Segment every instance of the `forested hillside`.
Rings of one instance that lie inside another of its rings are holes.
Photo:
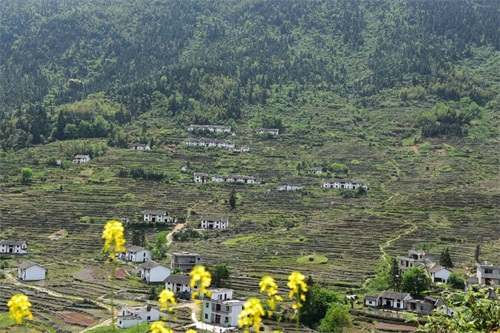
[[[173,124],[202,123],[237,123],[246,115],[252,118],[256,106],[266,107],[268,113],[284,114],[290,105],[304,107],[311,106],[363,108],[410,103],[444,103],[436,113],[413,124],[419,128],[427,126],[424,135],[467,135],[462,127],[478,117],[472,112],[456,116],[456,102],[466,97],[464,108],[484,107],[499,111],[500,34],[499,27],[500,8],[496,1],[357,1],[349,0],[327,1],[166,1],[130,0],[100,1],[88,0],[74,1],[66,0],[34,1],[0,0],[0,147],[4,150],[17,149],[50,141],[79,138],[108,137],[110,145],[127,146],[126,126],[145,113],[171,120]],[[433,125],[440,112],[449,116],[439,118],[450,122],[449,126]]]

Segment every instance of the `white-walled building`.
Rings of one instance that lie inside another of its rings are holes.
[[[171,269],[173,270],[177,269],[177,268],[186,273],[191,271],[194,267],[198,265],[202,265],[202,260],[200,255],[195,253],[183,252],[171,253]]]
[[[324,179],[323,182],[323,188],[340,189],[359,189],[357,188],[362,187],[368,190],[368,186],[364,183],[365,182],[361,180],[339,179],[335,178],[333,179]]]
[[[252,176],[243,176],[239,175],[231,176],[226,176],[216,175],[211,177],[211,181],[214,182],[224,182],[235,183],[256,184],[260,184],[260,180],[259,180]]]
[[[427,270],[429,271],[432,281],[433,283],[439,282],[448,283],[449,276],[451,275],[452,271],[442,266],[438,265],[437,265]]]
[[[176,223],[177,219],[170,216],[168,212],[164,210],[150,209],[146,209],[143,215],[143,218],[144,222],[150,222],[155,223],[159,222],[161,223],[165,222],[172,223]]]
[[[194,147],[221,148],[225,148],[234,149],[236,145],[232,142],[228,140],[213,139],[205,138],[193,138],[186,140],[185,144],[188,146]]]
[[[79,164],[86,163],[90,161],[90,156],[88,155],[76,155],[74,158],[73,163]]]
[[[124,253],[119,253],[118,257],[123,260],[136,263],[140,262],[144,262],[152,260],[152,252],[140,246],[130,245],[125,246],[126,250]]]
[[[410,268],[417,267],[428,266],[435,262],[435,255],[431,253],[427,253],[422,250],[418,250],[412,249],[408,251],[408,256],[397,256],[396,258],[398,262],[399,269],[403,272]]]
[[[206,183],[209,179],[209,175],[205,173],[194,173],[194,182]]]
[[[367,295],[364,298],[364,302],[365,306],[386,308],[396,310],[402,310],[407,308],[406,302],[413,299],[409,293],[396,292],[392,291],[383,291],[379,296],[375,296]]]
[[[321,167],[314,167],[310,169],[310,173],[316,175],[321,175],[323,172],[323,168]]]
[[[193,291],[197,289],[196,287],[191,289],[190,285],[191,277],[187,275],[177,274],[170,274],[165,280],[165,289],[167,289],[177,294],[178,293],[188,293],[190,297]]]
[[[18,267],[18,278],[19,280],[28,281],[32,281],[45,280],[46,276],[47,269],[33,262],[29,261],[23,261]]]
[[[275,136],[279,135],[279,129],[267,128],[260,128],[255,130],[256,134],[260,135],[265,134],[269,134]]]
[[[27,254],[28,252],[28,244],[26,241],[20,240],[0,240],[0,254]]]
[[[242,146],[237,150],[240,152],[248,152],[250,151],[250,147],[246,145]]]
[[[200,219],[200,228],[205,229],[224,229],[228,228],[229,224],[229,220],[227,217],[213,216],[202,216]]]
[[[138,325],[145,322],[151,322],[159,320],[160,316],[160,311],[148,305],[147,306],[135,307],[123,307],[121,310],[121,314],[116,319],[116,325],[121,328],[126,328]]]
[[[231,133],[231,126],[217,125],[199,125],[191,124],[188,129],[190,131],[200,131],[205,132],[205,131],[209,132],[222,133]]]
[[[478,283],[480,286],[489,285],[500,285],[500,266],[496,266],[489,263],[485,261],[485,262],[475,265],[477,266],[476,271]]]
[[[150,144],[146,144],[137,143],[133,144],[131,148],[134,150],[145,151],[149,151],[151,149],[149,145]]]
[[[244,302],[243,300],[233,299],[233,289],[210,289],[211,293],[212,293],[210,298],[206,297],[203,301],[203,316],[202,321],[208,324],[225,327],[238,327],[238,316],[242,310]]]
[[[141,279],[145,280],[149,283],[154,283],[163,282],[170,274],[170,269],[156,262],[152,261],[148,261],[140,265],[141,271]]]
[[[296,185],[287,183],[282,185],[281,185],[277,187],[277,190],[280,191],[298,191],[302,190],[302,186],[298,185]]]

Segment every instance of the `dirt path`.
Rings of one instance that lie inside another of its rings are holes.
[[[98,324],[91,327],[89,327],[79,332],[79,333],[83,333],[94,329],[97,328],[105,326],[109,326],[111,323],[111,318],[108,319]]]
[[[170,233],[168,233],[166,237],[167,241],[167,246],[170,246],[172,244],[173,240],[173,235],[176,231],[181,229],[184,228],[184,224],[180,223],[178,223]]]

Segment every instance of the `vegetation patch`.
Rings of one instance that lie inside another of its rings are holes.
[[[257,236],[253,235],[246,235],[248,236],[244,236],[231,239],[224,241],[223,244],[228,245],[234,245],[240,243],[245,243],[249,242],[255,238]]]
[[[301,257],[297,259],[297,263],[302,264],[327,264],[325,263],[329,260],[328,259],[326,256],[322,255],[312,254],[313,255],[308,255]]]

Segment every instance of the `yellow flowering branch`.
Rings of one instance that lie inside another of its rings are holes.
[[[23,324],[24,319],[32,320],[33,316],[30,310],[32,305],[29,301],[28,296],[21,294],[16,294],[8,301],[7,305],[9,308],[10,317],[19,325]]]
[[[300,309],[306,300],[305,294],[307,291],[307,285],[305,282],[305,276],[299,272],[295,271],[289,275],[287,285],[290,289],[289,298],[295,301],[291,307],[296,311],[296,329],[298,332]]]
[[[249,328],[253,325],[255,332],[260,332],[260,325],[262,321],[262,316],[264,316],[265,312],[261,303],[259,299],[252,297],[248,301],[244,303],[242,312],[238,315],[238,321],[239,327],[245,327],[245,333],[249,333]]]
[[[114,308],[115,310],[114,301],[114,282],[116,271],[116,263],[114,259],[116,258],[116,254],[127,251],[125,249],[124,228],[121,222],[113,220],[107,222],[103,232],[102,237],[105,241],[103,252],[108,254],[112,265],[112,270],[110,279],[111,291],[111,324],[112,332],[115,332],[115,321]]]

